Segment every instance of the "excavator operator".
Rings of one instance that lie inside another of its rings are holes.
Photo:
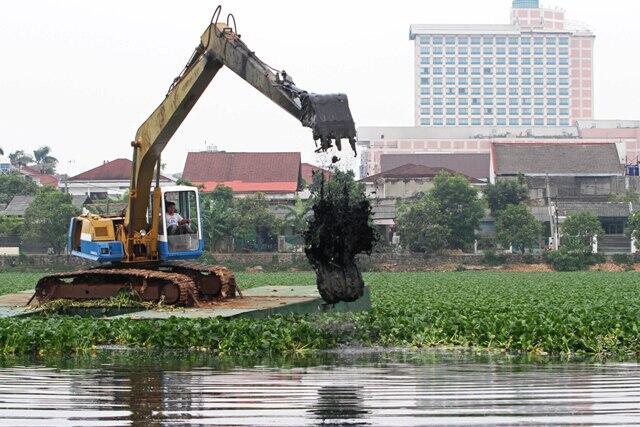
[[[167,231],[168,235],[188,234],[192,234],[193,232],[190,226],[190,219],[185,219],[177,212],[176,207],[174,202],[166,201],[166,219]]]

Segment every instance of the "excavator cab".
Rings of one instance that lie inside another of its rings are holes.
[[[158,237],[158,252],[161,260],[173,260],[198,258],[203,253],[204,245],[200,217],[199,196],[197,187],[179,186],[161,187],[162,198],[161,203],[161,214]]]

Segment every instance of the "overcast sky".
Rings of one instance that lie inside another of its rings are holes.
[[[46,144],[60,161],[59,171],[74,174],[119,157],[131,158],[130,143],[137,129],[163,98],[170,83],[182,68],[202,34],[217,3],[208,1],[122,0],[100,1],[75,0],[37,1],[20,0],[0,3],[0,94],[0,145],[7,154],[20,148],[29,151]],[[243,41],[266,62],[291,74],[299,87],[314,92],[347,92],[357,126],[413,126],[413,44],[408,39],[410,23],[508,23],[511,0],[438,0],[366,1],[326,0],[313,2],[288,0],[272,1],[236,0],[223,3],[223,13],[234,12]],[[315,163],[326,161],[314,155],[310,131],[230,71],[221,70],[164,151],[163,158],[169,172],[182,172],[187,151],[204,150],[205,142],[227,151],[302,151],[303,161]],[[566,9],[568,20],[585,22],[595,33],[595,118],[640,119],[640,83],[638,78],[640,33],[637,26],[640,4],[637,0],[547,0],[544,5]]]

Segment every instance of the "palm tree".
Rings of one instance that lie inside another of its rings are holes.
[[[33,162],[33,158],[28,154],[27,154],[22,150],[17,150],[9,155],[10,163],[14,166],[19,168]]]
[[[50,174],[55,172],[55,168],[58,161],[55,157],[51,156],[50,153],[51,149],[47,146],[43,146],[33,151],[35,160],[40,173],[46,173]]]
[[[283,208],[287,210],[284,220],[284,225],[290,227],[294,235],[302,242],[301,238],[305,230],[306,230],[308,218],[311,210],[311,207],[308,201],[304,201],[296,194],[294,205],[282,205]]]

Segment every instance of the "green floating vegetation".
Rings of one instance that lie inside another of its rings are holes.
[[[364,278],[371,290],[373,309],[368,312],[311,316],[278,316],[267,319],[201,319],[133,320],[125,319],[111,320],[56,316],[21,319],[0,319],[0,352],[7,354],[60,354],[92,352],[99,345],[121,345],[144,348],[201,350],[223,355],[249,355],[260,356],[304,353],[343,346],[424,347],[467,347],[537,354],[586,354],[611,355],[640,354],[640,284],[638,273],[604,273],[600,272],[550,273],[450,272],[446,273],[365,273]],[[278,283],[278,274],[258,274],[242,276],[253,286]],[[281,278],[292,285],[297,275],[299,284],[309,284],[314,278],[308,273],[286,273]]]

